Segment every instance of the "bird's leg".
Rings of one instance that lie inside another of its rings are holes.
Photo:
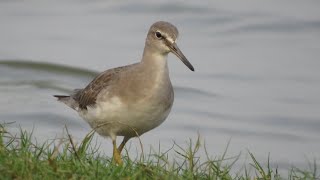
[[[116,141],[117,140],[112,140],[113,146],[113,158],[116,163],[116,164],[121,165],[123,164],[123,161],[122,161],[120,153],[117,148]]]
[[[121,153],[125,145],[130,138],[128,137],[124,137],[122,142],[119,146],[118,149],[119,153]]]

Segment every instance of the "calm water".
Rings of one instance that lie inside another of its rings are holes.
[[[272,164],[284,169],[293,164],[300,167],[307,166],[307,160],[320,159],[320,60],[320,16],[319,9],[320,1],[280,1],[272,0],[263,2],[251,1],[203,1],[199,2],[171,1],[159,1],[153,4],[147,1],[123,2],[97,0],[93,1],[41,1],[0,1],[0,122],[16,122],[7,127],[13,132],[18,132],[19,126],[28,130],[34,129],[35,138],[42,140],[63,136],[63,129],[66,123],[71,134],[80,140],[91,128],[73,111],[54,99],[51,94],[69,93],[72,89],[82,87],[92,79],[95,73],[110,68],[139,61],[143,49],[145,36],[150,25],[157,20],[166,20],[176,25],[180,31],[179,46],[195,68],[197,72],[191,72],[173,55],[169,56],[171,78],[175,88],[176,99],[173,109],[168,119],[159,127],[141,137],[145,150],[152,146],[157,148],[160,141],[163,150],[171,148],[173,141],[183,146],[189,138],[196,139],[198,132],[206,143],[208,151],[213,157],[221,155],[230,139],[229,156],[242,152],[241,160],[248,161],[247,150],[253,152],[261,162],[266,162],[269,152]],[[102,149],[107,155],[111,154],[111,143],[97,136],[102,145]],[[139,147],[138,140],[132,140],[131,149],[133,154]]]

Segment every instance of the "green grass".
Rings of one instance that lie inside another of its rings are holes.
[[[186,148],[176,144],[172,148],[165,152],[149,152],[148,155],[140,155],[134,159],[129,158],[128,153],[124,153],[124,166],[118,166],[113,163],[111,158],[98,153],[98,147],[92,145],[93,132],[89,133],[78,145],[74,142],[69,134],[65,139],[57,139],[41,144],[34,143],[32,134],[21,130],[18,137],[13,135],[6,131],[4,127],[0,125],[0,179],[174,179],[273,179],[319,179],[317,172],[316,162],[312,163],[310,168],[303,170],[293,167],[288,173],[287,177],[282,177],[277,173],[277,169],[272,169],[268,160],[265,168],[256,159],[252,153],[248,152],[251,158],[251,163],[245,166],[238,172],[234,172],[234,163],[238,160],[238,156],[229,158],[226,150],[219,158],[211,159],[204,145],[201,144],[199,138],[194,142],[190,140]],[[199,149],[205,150],[206,157],[200,158],[205,159],[202,163],[199,156]],[[177,156],[177,161],[169,157],[169,151]]]

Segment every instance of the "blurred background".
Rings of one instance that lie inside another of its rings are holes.
[[[64,129],[65,124],[74,138],[80,141],[91,129],[73,110],[55,100],[52,94],[65,94],[76,88],[84,87],[97,73],[107,69],[139,61],[143,50],[145,37],[150,25],[159,20],[169,21],[178,27],[180,34],[178,45],[195,68],[193,73],[173,55],[169,55],[169,69],[176,96],[174,106],[167,120],[159,127],[141,136],[146,153],[150,147],[157,149],[160,143],[163,151],[172,147],[174,141],[183,147],[189,139],[196,140],[198,133],[205,142],[209,154],[215,157],[223,154],[229,140],[228,155],[233,156],[241,153],[239,164],[248,160],[247,150],[251,151],[260,162],[267,162],[269,152],[272,165],[281,169],[288,169],[292,165],[303,168],[308,167],[308,160],[320,160],[320,60],[320,1],[277,0],[261,1],[252,0],[234,1],[221,0],[217,1],[177,1],[161,0],[154,2],[143,0],[132,1],[82,0],[0,0],[0,123],[15,122],[6,126],[12,133],[18,133],[20,128],[33,132],[38,141],[57,138],[65,135]],[[96,135],[97,140],[101,145],[101,151],[110,157],[112,151],[111,142]],[[131,153],[140,152],[139,140],[135,139],[128,144]]]

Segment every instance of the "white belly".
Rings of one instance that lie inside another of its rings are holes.
[[[163,105],[163,103],[155,102],[148,100],[138,102],[134,104],[129,105],[124,103],[117,97],[111,97],[108,101],[102,102],[97,102],[95,106],[91,107],[87,107],[87,110],[79,111],[80,116],[88,122],[92,128],[96,130],[100,135],[105,136],[126,136],[131,137],[135,136],[140,135],[158,126],[165,120],[168,115],[170,111],[172,106],[172,102],[170,102],[170,105]]]

